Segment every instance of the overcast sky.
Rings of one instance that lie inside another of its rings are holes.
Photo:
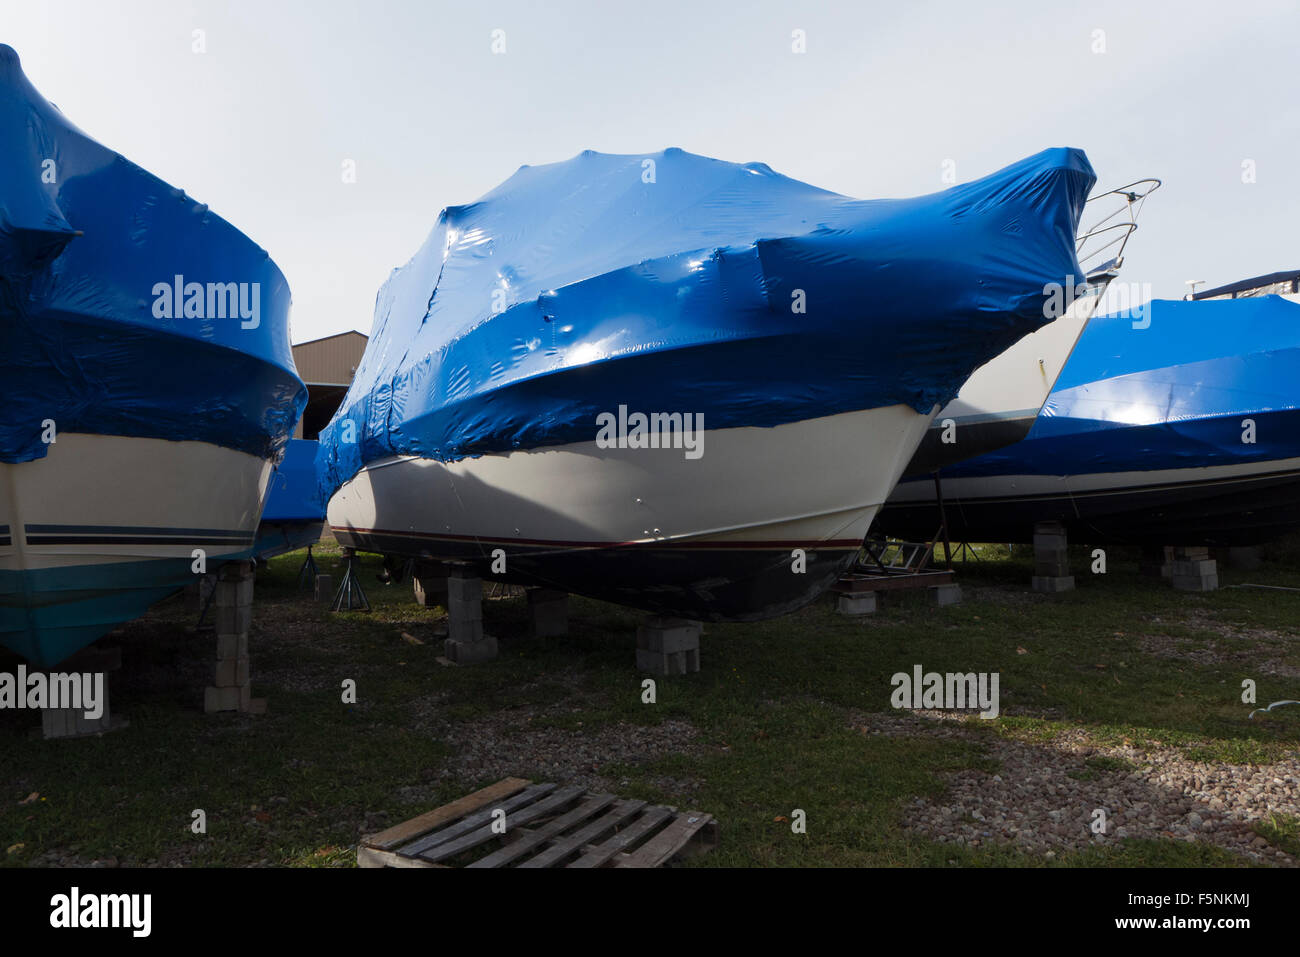
[[[416,252],[443,206],[471,202],[521,166],[564,160],[582,151],[651,152],[672,146],[737,162],[762,161],[788,176],[859,198],[906,196],[939,190],[945,160],[953,160],[958,180],[974,179],[1049,145],[1085,148],[1102,184],[1119,185],[1148,175],[1163,179],[1128,250],[1124,280],[1151,284],[1154,296],[1179,298],[1192,277],[1215,284],[1300,265],[1300,11],[1296,2],[1167,3],[761,2],[441,3],[412,0],[115,0],[0,0],[0,39],[17,49],[29,79],[81,129],[220,213],[270,252],[290,281],[295,343],[355,328],[369,332],[377,287]],[[355,160],[356,183],[343,183],[343,161]],[[492,53],[494,29],[504,31],[505,53]],[[806,35],[806,53],[792,52],[794,30]],[[194,52],[196,30],[202,30],[205,52]]]

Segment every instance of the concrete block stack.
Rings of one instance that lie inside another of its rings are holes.
[[[637,637],[636,664],[639,670],[661,676],[679,675],[700,671],[700,637],[702,633],[702,622],[677,618],[653,617],[638,628]]]
[[[1059,593],[1075,589],[1075,579],[1069,572],[1068,543],[1064,526],[1057,522],[1043,522],[1035,524],[1034,539],[1035,570],[1032,580],[1033,591],[1044,593]]]
[[[1171,581],[1174,588],[1183,591],[1210,591],[1218,589],[1217,562],[1211,558],[1208,547],[1175,548],[1171,569]]]
[[[448,636],[445,642],[445,657],[456,664],[469,664],[494,659],[498,653],[497,638],[484,634],[482,614],[482,582],[468,566],[452,566],[446,581],[447,590],[446,605],[448,612]]]
[[[232,711],[251,713],[265,713],[267,700],[251,698],[251,680],[248,650],[248,639],[251,628],[254,581],[254,566],[252,562],[233,562],[224,565],[218,575],[213,606],[217,636],[217,652],[213,685],[205,689],[205,711],[209,713]]]

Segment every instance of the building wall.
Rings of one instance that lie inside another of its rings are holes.
[[[295,429],[294,438],[304,438],[304,421],[309,419],[319,428],[333,413],[342,397],[344,389],[351,383],[368,341],[368,336],[355,332],[349,332],[293,346],[294,361],[299,375],[309,387],[308,407]],[[315,438],[314,433],[305,437]]]
[[[293,346],[293,353],[299,376],[308,384],[319,383],[323,384],[346,385],[350,383],[366,347],[368,337],[356,332],[349,332]]]

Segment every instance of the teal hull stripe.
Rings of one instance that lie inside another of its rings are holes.
[[[17,571],[0,569],[0,643],[40,667],[51,667],[120,625],[145,613],[149,607],[195,580],[189,556]],[[252,548],[233,548],[208,556],[209,568],[215,571],[215,562],[251,558]]]

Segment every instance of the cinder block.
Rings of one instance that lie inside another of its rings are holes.
[[[73,732],[69,730],[75,726],[70,709],[62,708],[44,708],[41,713],[43,738],[50,739],[70,736]]]
[[[1172,562],[1171,573],[1174,578],[1183,577],[1198,577],[1217,574],[1217,562],[1213,560],[1181,560]]]
[[[219,574],[219,579],[235,581],[247,579],[251,580],[255,573],[255,564],[252,560],[227,562],[220,567]]]
[[[460,620],[452,619],[448,621],[447,634],[448,639],[461,643],[474,643],[484,640],[483,622],[479,620]]]
[[[250,714],[266,714],[268,711],[268,700],[265,698],[250,698],[248,706],[245,710]]]
[[[238,607],[252,605],[254,580],[249,577],[238,581],[226,580],[219,580],[216,585],[215,596],[215,604],[218,609],[225,607]]]
[[[250,673],[249,660],[247,656],[219,659],[214,670],[214,685],[218,687],[241,687],[247,685],[250,680]]]
[[[215,627],[218,634],[246,634],[251,630],[252,608],[251,604],[232,606],[219,604],[215,606]]]
[[[937,605],[942,606],[957,604],[961,602],[962,596],[960,585],[953,583],[946,583],[928,587],[932,599]]]
[[[1218,589],[1218,581],[1217,570],[1200,574],[1174,574],[1171,579],[1171,583],[1175,589],[1183,591],[1194,592],[1212,591]]]
[[[444,645],[444,654],[451,661],[458,664],[469,664],[482,662],[496,658],[498,654],[498,644],[495,636],[485,635],[478,640],[472,641],[458,641],[453,638],[448,638]]]
[[[1048,593],[1058,593],[1073,590],[1075,586],[1074,576],[1034,576],[1032,580],[1032,587],[1035,592]]]
[[[317,602],[328,602],[332,600],[334,593],[333,577],[329,574],[322,574],[316,576],[314,587],[314,600]]]
[[[875,613],[877,609],[877,592],[865,592],[856,594],[843,594],[838,597],[838,613],[848,616],[861,616]]]
[[[1193,547],[1174,547],[1173,561],[1203,561],[1211,558],[1208,546],[1195,546]]]
[[[217,658],[222,660],[244,657],[248,656],[248,634],[224,634],[218,633],[217,638]]]
[[[81,708],[43,708],[41,714],[43,738],[48,739],[64,738],[101,733],[111,730],[113,726],[111,715],[107,700],[104,700],[101,717],[91,719],[85,717],[85,710]]]
[[[1037,522],[1034,527],[1034,542],[1035,546],[1042,544],[1049,547],[1059,545],[1063,547],[1066,543],[1066,532],[1062,523],[1055,521]]]
[[[241,689],[237,687],[207,687],[205,691],[204,711],[208,713],[239,710],[241,698]]]
[[[480,578],[458,577],[453,576],[447,579],[447,593],[449,603],[480,603],[482,596],[482,584]]]
[[[84,710],[78,709],[72,709],[72,718],[74,726],[74,733],[79,735],[86,734],[94,734],[110,730],[110,714],[106,702],[100,717],[91,719],[84,716]]]
[[[657,654],[671,654],[688,651],[698,650],[702,628],[700,623],[682,619],[662,618],[652,618],[648,623],[638,627],[637,638],[637,648]]]
[[[478,600],[469,600],[457,599],[449,596],[446,605],[449,617],[452,621],[482,621],[482,602]]]
[[[671,676],[697,672],[700,670],[699,649],[665,653],[638,647],[636,654],[637,670],[661,676]]]

